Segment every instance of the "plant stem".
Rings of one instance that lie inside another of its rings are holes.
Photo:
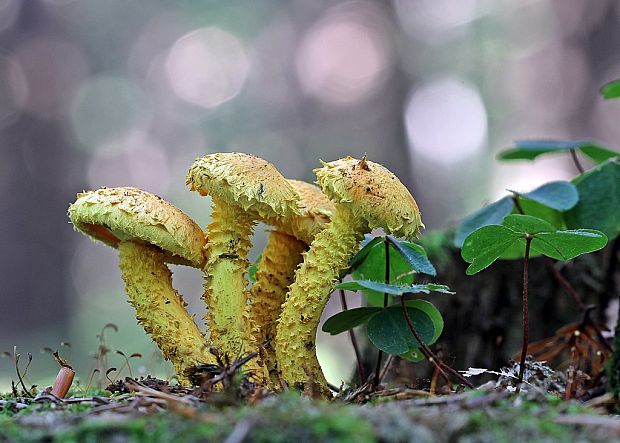
[[[575,150],[573,149],[570,150],[571,157],[576,167],[580,174],[584,172],[584,169],[580,163]]]
[[[525,367],[525,361],[528,347],[529,331],[529,326],[528,297],[529,266],[530,247],[533,236],[527,233],[525,239],[526,241],[523,274],[523,338],[519,372],[517,387],[517,393],[519,393],[523,378]]]
[[[361,385],[366,379],[364,368],[363,368],[361,355],[356,337],[353,329],[348,330],[349,335],[355,354],[358,373]],[[343,312],[348,310],[348,309],[344,290],[340,289],[340,299]]]
[[[378,383],[380,384],[383,379],[386,375],[392,364],[394,359],[394,355],[389,355],[379,375]]]
[[[404,294],[401,298],[401,305],[405,318],[410,330],[420,345],[420,349],[425,357],[445,379],[448,384],[450,383],[449,379],[446,373],[447,371],[449,373],[469,388],[473,389],[473,385],[460,374],[437,357],[423,340],[415,328],[408,312],[404,297]]]
[[[385,252],[385,283],[390,285],[390,268],[389,247],[389,243],[386,236],[384,240]],[[373,385],[376,387],[379,385],[380,374],[381,368],[381,363],[383,352],[379,350],[377,357],[374,373]],[[384,293],[384,300],[383,307],[386,308],[388,304],[389,298],[388,293]]]
[[[569,296],[572,298],[577,305],[580,311],[585,312],[586,306],[580,299],[578,295],[572,286],[562,275],[555,267],[552,259],[545,256],[545,263],[547,268]],[[517,197],[518,196],[513,195],[512,198],[514,204],[520,214],[524,214],[523,209]]]
[[[570,296],[577,305],[578,309],[583,312],[587,309],[586,305],[582,302],[578,295],[572,286],[556,268],[552,259],[546,256],[545,257],[545,263],[547,268],[569,296]]]

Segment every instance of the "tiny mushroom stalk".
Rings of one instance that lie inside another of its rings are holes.
[[[74,227],[91,238],[118,249],[119,253],[119,264],[130,303],[136,310],[137,319],[162,352],[164,358],[171,361],[181,382],[187,383],[186,370],[198,364],[216,364],[215,357],[208,352],[205,338],[186,309],[182,296],[172,287],[172,275],[166,263],[180,264],[201,268],[204,262],[203,249],[205,241],[203,232],[198,225],[179,209],[157,196],[136,188],[123,187],[119,188],[105,188],[78,194],[77,200],[69,208],[68,214]]]
[[[206,261],[204,268],[205,280],[204,300],[209,308],[206,317],[212,345],[231,360],[257,350],[252,344],[247,308],[248,298],[246,271],[249,265],[247,257],[252,245],[251,236],[257,220],[275,217],[285,217],[298,213],[297,202],[299,198],[293,188],[271,163],[255,156],[239,153],[217,153],[207,155],[196,160],[190,169],[186,180],[192,190],[212,197],[211,222],[207,228]],[[253,359],[247,366],[256,376],[263,371]]]
[[[293,283],[296,268],[303,260],[303,255],[317,233],[324,229],[335,209],[334,205],[317,186],[302,181],[289,179],[288,181],[299,195],[300,214],[282,218],[265,220],[276,229],[269,233],[268,239],[256,272],[256,281],[250,291],[249,317],[252,330],[252,339],[255,346],[266,342],[267,344],[260,354],[258,363],[263,366],[266,375],[273,383],[277,382],[275,347],[274,346],[277,320],[289,286]]]
[[[316,356],[315,349],[316,331],[324,308],[342,271],[346,270],[350,259],[356,252],[365,234],[376,228],[382,228],[388,233],[410,239],[416,238],[422,225],[419,209],[413,197],[397,177],[383,166],[363,159],[359,160],[348,157],[324,164],[322,168],[315,169],[319,184],[325,193],[335,204],[335,212],[325,229],[317,234],[295,275],[295,281],[290,287],[277,326],[275,346],[279,370],[283,381],[292,387],[303,389],[314,385],[318,394],[329,395],[327,383]]]

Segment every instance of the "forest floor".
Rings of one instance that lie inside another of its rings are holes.
[[[620,416],[609,413],[612,398],[602,395],[588,402],[566,401],[556,394],[545,393],[535,386],[526,386],[519,395],[491,381],[473,390],[432,396],[428,391],[399,388],[376,391],[366,388],[344,390],[333,401],[311,400],[291,391],[276,395],[249,388],[245,382],[237,382],[218,392],[202,392],[169,384],[153,378],[139,380],[125,379],[104,389],[70,393],[66,399],[58,399],[43,389],[34,399],[12,394],[0,396],[0,442],[68,442],[97,441],[130,442],[207,441],[233,443],[238,442],[554,442],[620,442]]]

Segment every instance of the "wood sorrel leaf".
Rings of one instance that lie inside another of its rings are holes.
[[[602,249],[606,245],[608,240],[604,233],[599,231],[586,229],[575,230],[548,232],[540,232],[535,234],[531,244],[531,248],[549,257],[559,260],[568,260],[576,257],[580,255]]]
[[[462,247],[465,239],[473,232],[481,227],[494,224],[497,225],[501,224],[505,216],[509,215],[512,211],[514,207],[513,199],[507,196],[478,210],[463,220],[457,229],[455,236],[454,243],[456,247]]]
[[[332,335],[336,335],[365,323],[374,315],[382,310],[384,308],[374,307],[363,307],[359,308],[356,308],[343,311],[333,316],[326,320],[322,327],[322,331]]]
[[[580,199],[576,206],[566,212],[565,217],[567,227],[572,229],[589,228],[601,231],[611,239],[615,238],[620,232],[620,160],[616,158],[608,161],[577,177],[573,181],[579,191]]]
[[[470,275],[474,274],[484,269],[490,265],[502,255],[522,234],[502,225],[489,225],[476,230],[465,239],[461,252],[463,259],[467,262],[472,264],[467,268],[466,274]]]
[[[552,225],[546,221],[536,217],[528,215],[517,214],[513,214],[506,217],[503,222],[503,225],[517,232],[525,234],[525,233],[534,234],[540,232],[548,232],[557,230]]]
[[[400,241],[390,236],[386,236],[389,242],[409,264],[414,271],[432,276],[436,276],[436,270],[428,258],[426,252],[422,246],[411,242],[404,241]]]
[[[404,314],[400,305],[395,305],[382,310],[371,318],[368,323],[368,335],[371,342],[379,349],[389,354],[398,355],[402,354],[412,349],[420,346],[408,327]],[[435,332],[432,319],[423,311],[414,307],[407,307],[407,310],[414,326],[424,342],[428,343],[433,339]]]
[[[556,210],[561,211],[565,211],[575,206],[579,199],[579,194],[576,187],[572,183],[565,181],[557,181],[547,183],[529,192],[521,194],[519,193],[514,193],[523,198],[529,199]]]
[[[556,153],[567,152],[573,150],[580,150],[586,155],[591,154],[598,158],[605,152],[610,153],[614,152],[587,140],[566,141],[560,140],[539,140],[533,139],[531,140],[516,140],[514,147],[500,153],[497,157],[501,160],[533,160],[541,155],[549,153]]]
[[[607,83],[601,87],[599,91],[601,95],[602,95],[604,99],[614,99],[620,97],[620,79],[618,79]]]
[[[431,283],[427,284],[400,285],[390,284],[375,281],[365,280],[353,280],[351,281],[341,283],[336,286],[337,289],[356,291],[369,289],[378,292],[398,296],[409,293],[422,293],[439,292],[449,294],[453,294],[446,285],[436,284]]]

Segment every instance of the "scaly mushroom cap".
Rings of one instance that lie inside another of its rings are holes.
[[[287,216],[298,213],[297,201],[299,198],[293,188],[272,164],[263,159],[252,155],[241,153],[213,153],[196,160],[191,167],[187,175],[186,184],[191,185],[191,190],[197,191],[202,195],[209,195],[214,196],[232,205],[239,206],[246,211],[255,212],[262,218]]]
[[[299,215],[295,215],[276,220],[270,221],[277,229],[288,234],[305,243],[310,244],[317,233],[321,231],[329,221],[335,209],[334,205],[321,190],[319,187],[299,180],[288,179],[287,180],[301,198],[298,203],[300,210]]]
[[[346,205],[355,215],[364,219],[368,222],[369,229],[382,228],[389,233],[409,239],[417,237],[420,228],[424,227],[418,207],[412,195],[394,174],[381,165],[364,159],[358,160],[349,156],[329,163],[322,162],[323,167],[313,170],[317,176],[317,182],[329,198],[337,204]]]
[[[131,187],[120,187],[118,188],[103,188],[78,194],[76,202],[70,205],[68,214],[75,228],[92,238],[113,247],[117,248],[120,241],[126,240],[149,243],[160,248],[164,252],[166,262],[201,267],[204,261],[203,249],[206,239],[203,231],[192,219],[179,209],[161,198],[145,191]]]

